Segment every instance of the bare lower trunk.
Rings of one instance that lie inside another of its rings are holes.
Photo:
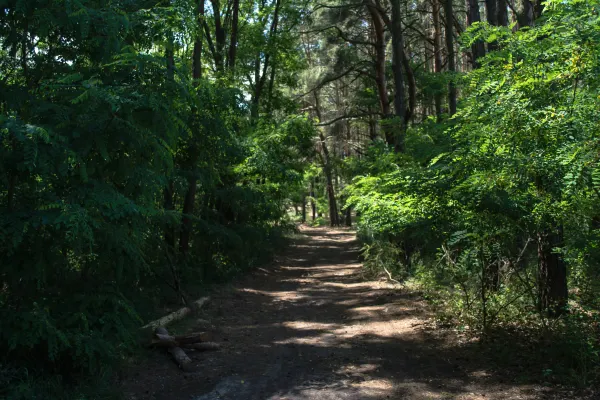
[[[305,223],[306,221],[306,198],[307,197],[303,196],[302,201],[302,223]]]
[[[467,22],[469,26],[481,21],[480,11],[479,4],[478,0],[467,0],[468,13],[467,14]],[[485,55],[485,46],[483,41],[479,40],[473,44],[471,48],[472,52],[472,60],[473,68],[478,68],[479,64],[478,60]]]
[[[446,39],[448,71],[452,74],[456,71],[455,62],[454,39],[452,27],[454,18],[453,3],[451,0],[446,0],[445,3],[446,31],[445,39]],[[457,90],[454,81],[455,77],[451,75],[448,87],[448,91],[449,113],[451,116],[455,114],[457,109]]]
[[[538,233],[538,290],[539,310],[553,317],[557,317],[564,313],[568,298],[567,273],[565,263],[560,254],[555,252],[554,248],[562,246],[562,228],[558,228],[558,232],[552,232],[546,231]]]
[[[192,227],[192,221],[191,217],[193,212],[197,188],[197,185],[195,177],[188,180],[188,189],[184,201],[183,209],[182,226],[180,237],[179,249],[182,254],[186,255],[189,249],[189,245]]]
[[[349,227],[352,226],[352,216],[351,218],[352,211],[350,207],[347,207],[345,211],[345,225]]]
[[[442,62],[441,53],[442,49],[441,38],[440,5],[439,0],[433,0],[432,5],[434,32],[433,42],[434,54],[434,72],[437,74],[441,73],[442,69]],[[440,119],[442,112],[442,102],[443,96],[440,90],[437,90],[434,96],[435,110],[438,120]]]
[[[374,31],[375,55],[375,80],[381,112],[385,120],[391,116],[390,108],[390,103],[387,90],[386,73],[386,52],[385,29],[383,20],[377,9],[370,3],[367,6],[372,19]],[[391,146],[395,146],[396,141],[392,130],[385,127],[384,132],[386,142]]]
[[[402,20],[400,0],[391,0],[392,14],[392,50],[393,61],[392,65],[395,88],[394,102],[396,118],[400,118],[400,123],[396,130],[399,132],[395,136],[394,148],[396,152],[404,152],[405,132],[405,122],[406,105],[403,68],[404,46],[404,40],[402,32]]]
[[[311,182],[311,190],[310,194],[311,198],[311,205],[312,217],[312,221],[315,221],[316,217],[316,208],[315,197],[314,182]]]

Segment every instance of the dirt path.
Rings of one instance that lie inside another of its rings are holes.
[[[201,318],[210,320],[218,329],[217,340],[225,344],[221,352],[199,353],[195,358],[198,365],[197,372],[184,374],[171,362],[165,362],[166,355],[156,352],[125,379],[124,391],[129,399],[183,400],[239,400],[422,399],[469,400],[492,399],[535,399],[556,398],[553,394],[535,386],[519,386],[502,382],[502,378],[487,368],[474,345],[459,346],[457,341],[442,337],[424,327],[426,305],[416,295],[394,288],[384,281],[362,281],[358,259],[358,246],[352,231],[303,228],[304,238],[299,240],[272,266],[216,292]]]

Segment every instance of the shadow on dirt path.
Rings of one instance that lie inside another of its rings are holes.
[[[301,227],[303,235],[271,268],[264,269],[212,294],[212,301],[200,318],[209,320],[219,329],[215,339],[224,345],[222,351],[196,354],[197,370],[193,373],[183,373],[159,351],[127,374],[122,387],[128,399],[183,400],[245,400],[414,399],[452,399],[469,400],[492,399],[542,399],[555,397],[544,388],[536,386],[518,386],[504,382],[487,368],[478,355],[477,344],[461,344],[425,329],[423,323],[428,317],[425,303],[415,294],[400,290],[383,281],[364,281],[361,276],[357,242],[351,230]]]

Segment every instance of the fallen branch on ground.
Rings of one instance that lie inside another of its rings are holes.
[[[209,301],[210,297],[203,297],[198,300],[192,303],[189,307],[185,307],[156,320],[152,321],[141,328],[143,331],[150,330],[155,330],[160,327],[165,327],[173,322],[177,321],[182,319],[193,312],[199,309]]]

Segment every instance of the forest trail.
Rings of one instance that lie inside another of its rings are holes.
[[[382,281],[364,281],[361,275],[358,244],[351,230],[302,227],[302,236],[270,266],[214,292],[210,304],[199,317],[217,326],[216,340],[224,344],[221,351],[196,354],[197,372],[183,373],[161,352],[152,352],[148,359],[127,373],[122,387],[127,399],[180,400],[334,400],[405,399],[430,400],[535,399],[564,398],[537,386],[521,386],[510,383],[487,365],[474,343],[459,340],[427,328],[427,306],[419,296]]]

